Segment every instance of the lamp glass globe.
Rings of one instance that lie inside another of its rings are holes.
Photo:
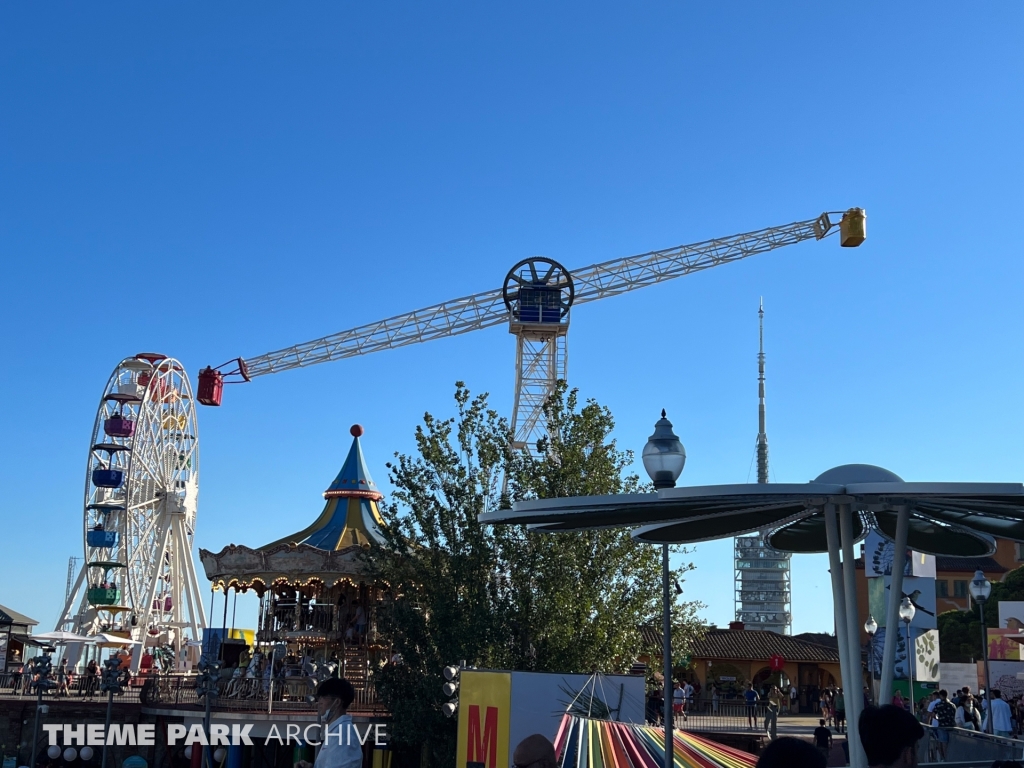
[[[909,597],[904,597],[899,608],[899,615],[900,619],[907,623],[912,622],[916,612],[916,609]]]
[[[985,577],[982,571],[978,569],[969,585],[969,590],[973,599],[979,603],[984,603],[989,597],[991,593],[991,584]]]

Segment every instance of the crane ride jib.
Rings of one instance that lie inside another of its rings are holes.
[[[502,288],[444,302],[248,359],[237,358],[220,366],[203,368],[199,373],[197,399],[202,405],[221,406],[225,384],[246,382],[255,377],[461,334],[505,323],[517,339],[517,379],[513,422],[518,446],[534,444],[543,404],[558,378],[566,378],[567,344],[570,307],[616,295],[809,240],[820,240],[838,232],[841,247],[857,247],[866,240],[866,212],[860,207],[824,213],[812,219],[603,262],[570,272],[557,261],[539,256],[521,260],[507,274]],[[842,216],[836,224],[832,216]]]

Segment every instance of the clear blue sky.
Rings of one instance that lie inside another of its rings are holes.
[[[774,481],[805,481],[837,463],[875,462],[913,480],[1021,480],[1021,351],[1024,70],[1021,4],[781,4],[397,3],[5,4],[0,10],[0,226],[4,441],[0,601],[50,624],[59,612],[68,555],[80,553],[83,475],[95,407],[109,372],[126,355],[152,349],[180,358],[189,370],[271,350],[442,300],[498,286],[510,265],[542,253],[572,266],[807,218],[856,205],[868,209],[870,240],[856,251],[813,242],[577,309],[570,334],[570,381],[614,411],[620,443],[639,451],[665,406],[688,450],[685,484],[747,481],[756,433],[756,308],[763,294],[767,315],[769,431]],[[224,408],[201,411],[202,463],[198,543],[214,551],[231,542],[260,545],[297,529],[315,516],[349,445],[348,425],[360,421],[372,473],[386,486],[384,463],[394,450],[407,450],[422,412],[450,413],[453,382],[461,378],[507,412],[513,395],[514,340],[503,328],[262,379],[228,391]],[[698,547],[686,595],[709,603],[705,618],[723,624],[733,614],[731,548],[724,542]],[[832,628],[824,558],[797,557],[793,568],[796,631]]]

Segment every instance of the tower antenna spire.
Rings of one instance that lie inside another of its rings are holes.
[[[762,296],[759,308],[759,342],[758,367],[759,417],[759,427],[756,452],[757,458],[757,483],[769,483],[769,472],[768,443],[766,431],[765,378],[765,359],[763,325],[764,313]]]

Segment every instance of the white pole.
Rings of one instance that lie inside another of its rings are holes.
[[[840,559],[841,546],[835,508],[834,504],[829,503],[824,506],[824,512],[833,596],[835,624],[840,660],[841,677],[844,688],[848,688],[849,681],[853,679],[853,671],[849,659],[848,628],[846,617],[845,591],[843,583],[843,574]],[[856,752],[851,749],[850,757],[852,768],[858,768]]]
[[[852,510],[851,504],[845,503],[840,505],[840,522],[843,557],[844,594],[847,625],[848,652],[853,676],[844,688],[847,717],[847,738],[852,766],[866,766],[866,758],[862,752],[859,735],[859,717],[863,707],[861,655],[859,640],[859,625],[856,598],[856,584],[855,579]]]
[[[893,695],[895,660],[900,630],[899,609],[903,592],[903,577],[905,565],[910,511],[909,504],[899,506],[892,564],[892,570],[890,590],[886,605],[886,631],[883,648],[881,677],[878,701],[880,705],[890,702]]]

